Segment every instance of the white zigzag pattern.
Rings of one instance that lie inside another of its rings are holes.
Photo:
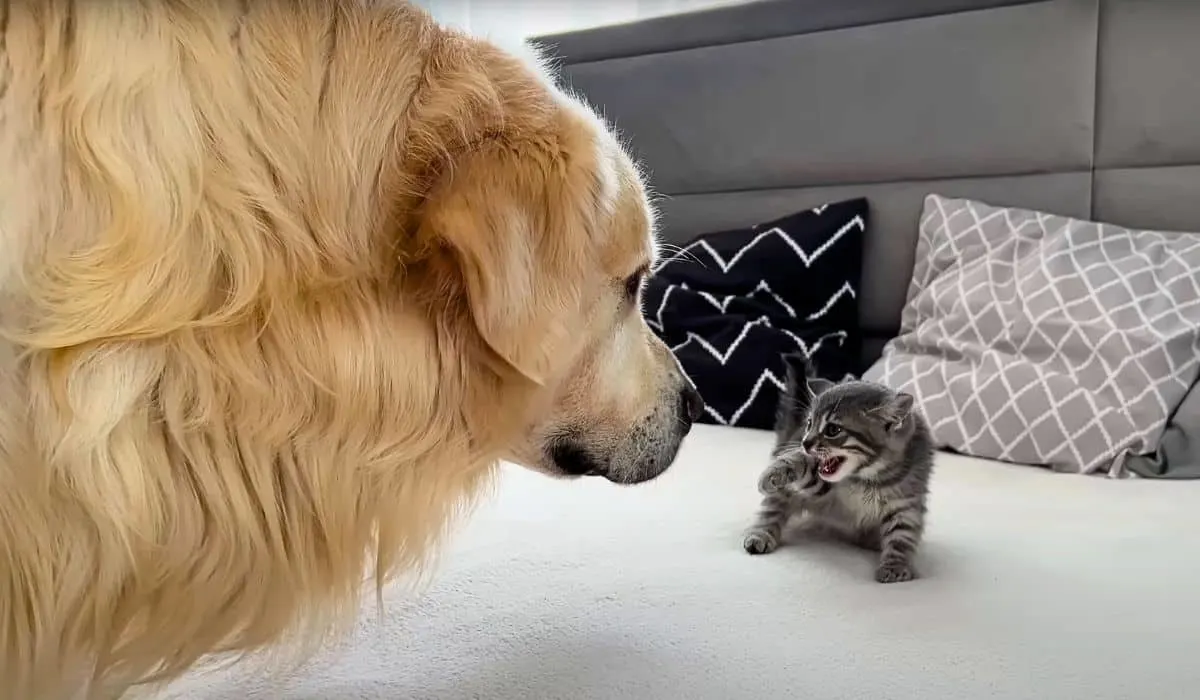
[[[805,317],[805,321],[813,321],[819,319],[829,312],[842,297],[848,294],[852,299],[856,297],[856,292],[848,280],[830,298],[819,310],[812,313]]]
[[[752,328],[759,326],[771,327],[766,316],[744,324],[741,330],[734,340],[726,349],[724,353],[717,350],[707,340],[692,332],[687,332],[687,339],[670,349],[674,352],[680,350],[694,341],[717,360],[720,365],[724,366],[729,358],[749,333]]]
[[[687,285],[682,283],[679,285],[670,285],[664,292],[659,305],[655,312],[653,319],[647,319],[647,324],[662,333],[665,327],[662,317],[672,292],[678,288],[689,290]]]
[[[750,295],[728,295],[719,298],[710,293],[701,291],[696,294],[722,313],[726,312],[729,305],[732,301],[752,295],[758,292],[764,292],[774,299],[791,318],[798,318],[794,307],[787,303],[781,296],[774,292],[766,281],[760,281]],[[669,285],[664,292],[659,304],[652,317],[647,319],[647,324],[661,332],[665,328],[662,316],[666,309],[671,293],[676,289],[691,291],[686,283],[681,283],[677,285]],[[814,320],[826,314],[841,296],[848,292],[852,298],[856,295],[848,281],[826,304],[821,310],[807,316],[806,320]]]
[[[775,227],[759,234],[727,261],[703,239],[681,250],[680,255],[697,246],[704,248],[724,272],[728,272],[750,249],[771,235],[779,236],[808,267],[849,231],[856,227],[861,231],[866,227],[862,217],[856,216],[810,254],[805,251],[782,229]],[[671,348],[675,354],[693,342],[724,366],[754,327],[774,328],[766,316],[746,323],[735,338],[722,353],[705,339],[690,331],[683,342]],[[786,384],[767,368],[759,375],[744,402],[727,418],[707,404],[704,411],[718,423],[724,425],[735,425],[754,402],[768,381],[782,391],[786,389]],[[810,348],[803,339],[787,329],[778,329],[790,338],[807,358],[819,350],[826,341],[836,339],[840,345],[849,336],[845,330],[822,335]],[[847,281],[827,301],[821,308],[805,317],[807,321],[817,320],[827,314],[844,295],[856,298],[854,287]],[[679,288],[690,291],[688,285],[682,283],[666,288],[652,318],[647,318],[647,323],[661,332],[664,328],[663,315],[673,291]],[[795,309],[771,289],[764,279],[750,293],[764,292],[771,296],[791,318],[798,318]],[[741,296],[730,295],[719,298],[711,293],[701,291],[697,294],[722,313],[726,312],[730,303]],[[813,214],[822,215],[829,205],[823,204],[812,209]],[[686,371],[679,362],[681,371],[687,376]]]
[[[736,425],[743,415],[756,400],[763,387],[768,381],[773,384],[782,392],[785,388],[786,384],[768,369],[760,374],[744,402],[727,417],[722,414],[709,405],[705,405],[705,412],[721,425]],[[724,354],[719,353],[709,344],[697,336],[694,337],[704,349],[714,356],[724,366],[723,356],[726,360],[741,342],[750,327],[757,325],[765,325],[769,327],[769,323],[759,324],[766,319],[760,319],[759,321],[747,323],[739,337]],[[819,338],[810,350],[804,341],[786,330],[784,332],[795,341],[808,358],[821,347],[825,341],[836,338],[841,342],[848,336],[844,331],[827,334]],[[687,340],[671,349],[675,352],[687,345],[693,338]],[[690,382],[695,383],[680,364],[681,369]]]
[[[705,406],[705,412],[721,425],[736,425],[744,413],[755,401],[764,384],[769,381],[777,387],[779,391],[784,391],[786,385],[769,370],[764,370],[753,386],[745,402],[739,406],[727,419],[709,405]]]
[[[818,351],[825,341],[834,338],[838,339],[839,344],[845,341],[848,336],[847,331],[838,331],[826,334],[819,337],[814,345],[810,349],[803,340],[790,331],[783,329],[779,329],[784,333],[790,337],[801,349],[806,357],[810,357]]]
[[[785,311],[792,318],[796,318],[796,313],[793,307],[772,290],[765,280],[759,283],[749,295],[728,295],[719,299],[714,295],[707,292],[698,292],[698,294],[721,312],[725,313],[729,305],[733,300],[745,298],[759,292],[764,292],[773,298]]]
[[[865,223],[861,216],[855,216],[810,254],[805,251],[781,228],[775,227],[759,234],[743,247],[731,258],[727,261],[705,240],[701,239],[684,248],[682,252],[689,252],[697,246],[703,248],[724,272],[728,272],[745,254],[761,241],[772,235],[780,237],[793,251],[807,268],[854,227],[862,231],[865,227]]]
[[[724,352],[718,350],[707,340],[692,332],[687,332],[687,338],[682,342],[670,348],[673,352],[677,352],[693,342],[697,344],[715,359],[720,365],[724,366],[752,329],[759,326],[778,330],[789,337],[805,355],[810,357],[829,339],[837,338],[839,343],[844,341],[848,335],[846,331],[838,331],[825,334],[819,337],[811,347],[801,338],[791,331],[784,329],[775,329],[766,316],[746,323]]]

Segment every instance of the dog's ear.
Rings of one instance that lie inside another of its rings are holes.
[[[589,252],[598,209],[590,192],[580,163],[571,163],[547,147],[499,142],[476,146],[469,152],[458,155],[429,196],[423,212],[421,239],[447,252],[480,338],[503,362],[536,384],[545,383],[578,338],[572,336],[572,330],[579,327],[588,280],[603,273],[596,257]]]

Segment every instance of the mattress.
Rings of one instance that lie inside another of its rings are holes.
[[[938,456],[926,543],[918,560],[923,578],[910,583],[882,585],[872,579],[873,555],[833,542],[794,536],[789,546],[769,556],[750,557],[740,544],[757,502],[755,483],[772,445],[769,432],[698,425],[675,466],[655,482],[632,488],[595,481],[559,481],[514,467],[503,468],[495,490],[455,536],[431,582],[419,589],[398,585],[385,593],[383,609],[367,606],[353,634],[296,668],[256,659],[242,666],[197,672],[168,689],[165,697],[192,700],[438,699],[751,699],[787,698],[925,700],[1062,698],[1182,700],[1195,697],[1200,605],[1195,591],[1200,569],[1194,545],[1200,526],[1200,483],[1086,478],[946,454]]]

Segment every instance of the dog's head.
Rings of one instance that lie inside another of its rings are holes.
[[[704,404],[668,348],[649,330],[641,314],[639,293],[655,259],[653,214],[639,170],[607,127],[582,104],[554,90],[552,100],[536,111],[509,117],[505,128],[491,132],[457,156],[426,201],[422,216],[423,238],[443,247],[452,287],[459,285],[463,311],[479,349],[476,361],[492,378],[503,416],[492,412],[467,418],[473,432],[497,432],[496,423],[521,422],[510,434],[506,459],[557,475],[598,475],[622,484],[651,480],[667,468]],[[483,386],[476,374],[470,381]]]

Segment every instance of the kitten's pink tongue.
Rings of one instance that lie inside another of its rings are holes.
[[[836,472],[840,464],[840,458],[834,457],[826,457],[821,460],[818,469],[821,474],[826,475],[830,475]]]

